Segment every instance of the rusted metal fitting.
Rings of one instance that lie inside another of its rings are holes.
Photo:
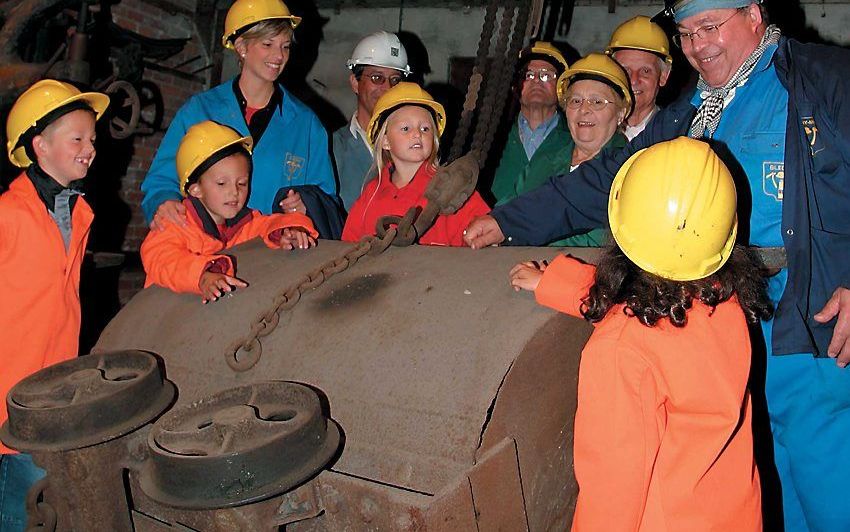
[[[148,436],[151,458],[143,465],[139,485],[148,497],[166,506],[189,509],[212,509],[233,507],[258,501],[286,492],[321,470],[336,452],[340,441],[340,431],[336,424],[323,416],[318,396],[312,389],[296,383],[277,381],[257,383],[230,389],[169,412],[154,424]]]
[[[23,451],[64,451],[82,448],[112,440],[130,432],[147,423],[166,409],[175,396],[175,387],[170,381],[164,380],[157,358],[150,353],[139,351],[119,351],[88,355],[48,367],[26,378],[13,387],[7,398],[8,420],[0,429],[0,438],[7,446]]]

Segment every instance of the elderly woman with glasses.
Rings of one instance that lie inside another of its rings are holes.
[[[586,161],[594,158],[604,149],[621,149],[628,143],[623,133],[625,118],[631,113],[633,102],[625,72],[614,60],[604,54],[592,53],[573,64],[558,80],[557,91],[559,101],[566,114],[568,127],[573,141],[570,165],[570,172]],[[593,247],[605,244],[606,232],[598,228],[556,242],[551,245],[578,247]]]
[[[235,78],[189,99],[176,114],[163,139],[142,185],[142,208],[153,229],[160,229],[166,221],[185,225],[185,208],[181,202],[175,163],[175,157],[180,140],[191,126],[205,120],[211,120],[231,127],[243,135],[253,137],[253,173],[247,206],[268,215],[274,210],[310,214],[300,193],[290,187],[309,192],[312,205],[323,207],[338,204],[337,191],[328,149],[327,133],[315,114],[277,82],[288,60],[295,29],[302,19],[293,15],[281,0],[236,0],[226,14],[223,46],[237,54],[241,72]]]

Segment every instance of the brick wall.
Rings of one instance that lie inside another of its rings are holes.
[[[197,79],[190,79],[167,72],[146,68],[143,77],[157,86],[162,96],[164,111],[164,118],[160,131],[148,136],[134,136],[132,140],[132,153],[118,193],[119,197],[129,208],[130,215],[121,249],[129,255],[119,281],[119,300],[124,303],[141,288],[144,278],[136,254],[148,230],[140,206],[142,197],[140,186],[167,127],[177,110],[191,95],[204,90],[208,87],[208,70],[195,75]],[[175,67],[192,58],[201,57],[179,68],[185,73],[202,68],[210,62],[210,58],[202,46],[191,15],[183,13],[170,13],[158,7],[139,0],[123,0],[112,8],[113,20],[120,26],[148,37],[157,38],[191,38],[181,53],[162,62],[162,66]],[[195,0],[171,0],[172,4],[190,11],[194,10]]]

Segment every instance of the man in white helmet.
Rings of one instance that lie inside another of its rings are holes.
[[[656,99],[660,89],[666,84],[670,74],[672,63],[669,41],[662,28],[645,16],[637,16],[621,24],[613,33],[609,44],[605,52],[621,65],[629,76],[631,88],[634,95],[634,108],[626,121],[625,135],[630,141],[642,131],[659,109]]]
[[[349,79],[352,91],[357,95],[357,107],[352,116],[350,123],[335,131],[332,137],[333,152],[339,185],[339,194],[347,211],[358,197],[373,165],[373,154],[365,132],[378,98],[391,87],[395,85],[411,74],[406,50],[395,34],[382,31],[365,36],[355,47],[347,65],[351,72]]]

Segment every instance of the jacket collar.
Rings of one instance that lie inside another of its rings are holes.
[[[48,211],[53,212],[55,208],[55,201],[57,196],[65,190],[69,190],[71,194],[71,207],[72,209],[77,195],[85,194],[83,188],[84,182],[82,179],[71,181],[67,187],[64,187],[42,169],[37,163],[32,163],[26,170],[26,174],[34,186],[39,197],[44,204]]]
[[[242,228],[242,227],[253,219],[253,211],[246,206],[241,209],[234,218],[226,220],[224,224],[218,225],[214,222],[206,208],[200,200],[191,196],[184,199],[183,203],[187,210],[188,215],[207,235],[220,241],[225,244],[235,236]]]

